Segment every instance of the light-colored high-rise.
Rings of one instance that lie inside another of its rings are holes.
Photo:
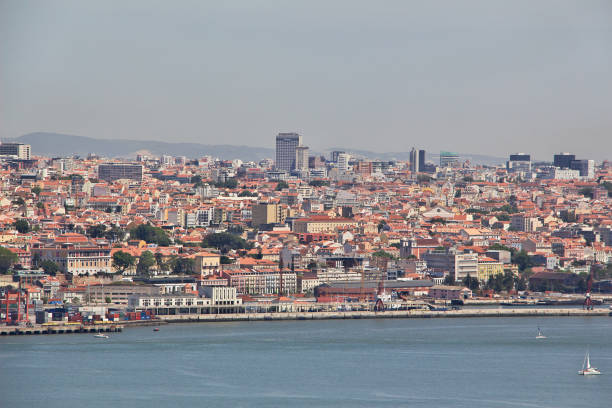
[[[309,166],[309,148],[306,146],[296,146],[296,159],[295,170],[300,171],[304,171],[308,170]]]
[[[31,146],[27,144],[19,143],[0,143],[0,156],[15,156],[21,160],[31,160]]]

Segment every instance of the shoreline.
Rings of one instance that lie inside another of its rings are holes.
[[[290,312],[226,314],[204,315],[186,315],[164,316],[159,319],[168,323],[209,322],[260,321],[306,320],[360,319],[403,318],[469,318],[492,317],[560,317],[564,316],[573,317],[607,317],[612,315],[608,309],[597,309],[589,311],[581,309],[558,308],[542,309],[531,308],[507,309],[478,309],[439,311],[427,311],[417,310],[376,312],[372,311],[315,312]]]
[[[0,327],[0,336],[32,335],[73,334],[93,333],[98,331],[109,332],[120,332],[131,327],[148,326],[157,326],[175,323],[199,323],[234,322],[325,320],[392,319],[455,318],[478,318],[495,317],[500,318],[523,317],[608,317],[612,316],[612,311],[605,309],[597,309],[589,311],[581,309],[557,308],[522,308],[516,309],[501,308],[497,309],[469,309],[441,311],[417,310],[387,311],[380,312],[368,311],[318,312],[285,312],[263,313],[211,314],[165,316],[159,319],[144,321],[124,321],[96,326],[54,325],[42,326],[36,325],[30,328],[9,326]]]

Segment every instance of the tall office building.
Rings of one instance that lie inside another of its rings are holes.
[[[306,146],[297,146],[295,150],[296,151],[296,155],[295,170],[300,171],[304,171],[308,170],[309,166],[309,148]]]
[[[424,172],[425,170],[425,159],[426,151],[424,150],[419,150],[418,153],[419,161],[418,165],[419,163],[418,171],[420,172]]]
[[[591,179],[595,177],[595,165],[594,160],[573,160],[570,165],[570,168],[574,170],[578,170],[580,177]]]
[[[0,156],[15,156],[21,160],[31,160],[31,145],[20,143],[0,143]]]
[[[419,171],[420,165],[419,158],[420,158],[417,150],[413,147],[410,152],[410,170],[413,174]]]
[[[289,172],[296,168],[296,148],[302,144],[302,136],[296,133],[279,133],[276,137],[276,163],[275,165],[276,169]]]
[[[459,155],[456,153],[444,151],[440,151],[440,167],[448,167],[451,165],[459,162]]]
[[[570,168],[571,164],[575,159],[575,155],[568,153],[559,153],[561,154],[556,154],[554,155],[554,159],[553,166],[561,168],[566,168],[564,169]]]
[[[331,161],[335,163],[337,163],[339,155],[345,153],[345,151],[332,151],[331,154]]]
[[[337,159],[337,165],[339,170],[346,172],[348,172],[349,168],[350,155],[346,153],[339,153]]]
[[[531,160],[529,154],[521,153],[510,154],[507,164],[507,169],[509,172],[522,173],[529,173],[531,170]]]
[[[141,164],[108,163],[98,165],[98,179],[110,182],[120,179],[128,179],[140,182],[142,181],[143,171],[143,167]]]

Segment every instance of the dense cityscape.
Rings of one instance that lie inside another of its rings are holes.
[[[352,311],[383,314],[395,311],[457,313],[461,306],[489,304],[515,305],[576,304],[591,309],[612,294],[612,166],[566,153],[555,154],[550,161],[535,161],[526,153],[510,154],[505,166],[476,165],[449,151],[434,155],[412,148],[408,162],[372,160],[344,151],[333,151],[329,157],[310,153],[300,134],[280,132],[276,137],[276,157],[256,163],[210,157],[155,157],[142,153],[132,160],[99,157],[93,152],[86,157],[40,157],[31,146],[18,143],[1,143],[2,170],[0,275],[2,285],[0,318],[7,327],[42,327],[70,324],[79,326],[150,320],[196,320],[208,316],[278,313],[339,313]]]

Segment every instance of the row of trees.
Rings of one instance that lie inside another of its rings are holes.
[[[175,256],[165,262],[161,253],[154,254],[150,251],[145,251],[137,258],[126,252],[122,251],[118,251],[113,254],[113,266],[117,273],[123,273],[127,270],[135,266],[137,275],[142,276],[150,276],[154,267],[159,271],[170,271],[175,274],[190,274],[195,272],[195,263],[193,259]]]

